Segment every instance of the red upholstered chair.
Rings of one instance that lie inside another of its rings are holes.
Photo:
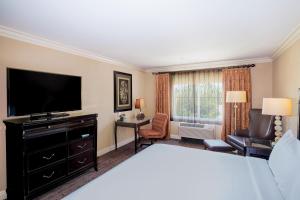
[[[140,129],[138,134],[143,138],[147,139],[151,141],[151,144],[140,144],[143,145],[149,145],[153,144],[153,141],[158,139],[162,139],[166,137],[167,136],[168,126],[168,115],[166,114],[160,113],[156,113],[152,121],[152,128],[150,129]]]

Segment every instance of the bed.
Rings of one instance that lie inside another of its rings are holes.
[[[64,198],[64,200],[165,200],[235,200],[285,200],[277,184],[266,160],[261,159],[214,152],[170,145],[160,144],[155,144],[146,149],[117,166],[103,175],[95,179]]]

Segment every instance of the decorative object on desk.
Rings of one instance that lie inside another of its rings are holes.
[[[137,117],[136,115],[137,120],[143,120],[145,117],[144,113],[142,112],[142,108],[144,108],[144,99],[142,98],[138,98],[140,99],[136,99],[135,106],[136,109],[140,109],[140,111],[137,115]]]
[[[275,123],[274,121],[275,127],[274,125],[275,133],[275,138],[274,145],[282,136],[282,116],[290,116],[292,113],[292,103],[291,99],[285,98],[264,98],[263,101],[263,105],[262,114],[265,115],[275,115]]]
[[[119,116],[119,120],[121,121],[125,121],[126,117],[126,114],[125,113],[121,113]]]
[[[237,120],[237,110],[238,108],[237,103],[246,103],[247,101],[246,95],[246,91],[227,91],[226,96],[226,103],[234,103],[234,132],[236,132],[237,126],[236,128]]]
[[[116,112],[132,110],[132,75],[130,74],[125,73],[116,71],[114,71],[114,112]]]

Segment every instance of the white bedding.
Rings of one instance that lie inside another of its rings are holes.
[[[117,166],[103,175],[90,182],[64,198],[66,200],[161,200],[259,200],[284,200],[273,177],[266,160],[232,155],[176,146],[160,144],[155,144],[146,149]]]

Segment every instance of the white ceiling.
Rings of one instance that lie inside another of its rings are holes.
[[[8,27],[81,49],[125,63],[145,68],[166,66],[202,62],[270,57],[275,49],[279,46],[289,33],[295,29],[300,22],[300,0],[294,0],[119,0],[80,0],[41,0],[0,0],[0,25]]]

